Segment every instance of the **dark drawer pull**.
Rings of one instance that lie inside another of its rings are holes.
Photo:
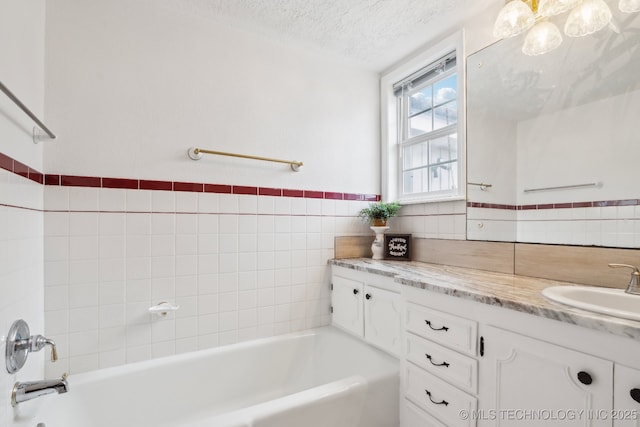
[[[372,298],[372,295],[368,293],[365,295],[365,297],[368,301],[369,300]]]
[[[443,326],[439,328],[434,328],[429,320],[425,320],[425,322],[432,330],[437,331],[448,331],[449,328],[445,326]]]
[[[353,290],[353,294],[356,295],[359,293],[359,290],[354,288]]]
[[[433,366],[444,367],[449,367],[450,365],[448,362],[436,363],[433,361],[431,355],[427,354],[425,354],[426,357],[430,362]]]
[[[630,390],[630,395],[633,400],[639,403],[640,403],[640,389],[638,388],[634,388]]]
[[[442,400],[438,402],[433,400],[431,393],[429,390],[425,389],[425,391],[430,400],[433,404],[439,405],[443,405],[447,406],[449,403],[448,401]]]

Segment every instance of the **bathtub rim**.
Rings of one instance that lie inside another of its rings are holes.
[[[356,343],[375,351],[379,355],[396,361],[399,367],[399,359],[332,325],[322,326],[284,334],[258,338],[246,341],[204,349],[191,351],[184,353],[164,356],[152,359],[145,360],[69,375],[68,380],[71,388],[75,386],[102,380],[110,380],[137,372],[159,369],[176,364],[182,364],[206,358],[216,354],[223,354],[246,350],[270,343],[274,343],[323,334],[340,336],[352,340]],[[374,379],[379,375],[373,374],[370,378]],[[384,372],[380,372],[380,376],[384,376]]]

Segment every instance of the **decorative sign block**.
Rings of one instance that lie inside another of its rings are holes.
[[[385,234],[384,258],[390,260],[410,260],[411,234]]]

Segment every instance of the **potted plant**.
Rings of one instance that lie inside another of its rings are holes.
[[[359,213],[359,216],[368,220],[372,226],[379,227],[386,226],[388,218],[396,216],[401,206],[398,202],[383,202],[381,201],[376,203],[371,203],[367,208],[363,208]]]

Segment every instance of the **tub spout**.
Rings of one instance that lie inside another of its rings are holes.
[[[60,394],[68,392],[69,388],[67,380],[67,375],[65,373],[60,379],[23,382],[16,382],[13,388],[11,402],[13,407],[22,402],[34,399],[41,396],[56,393]]]

